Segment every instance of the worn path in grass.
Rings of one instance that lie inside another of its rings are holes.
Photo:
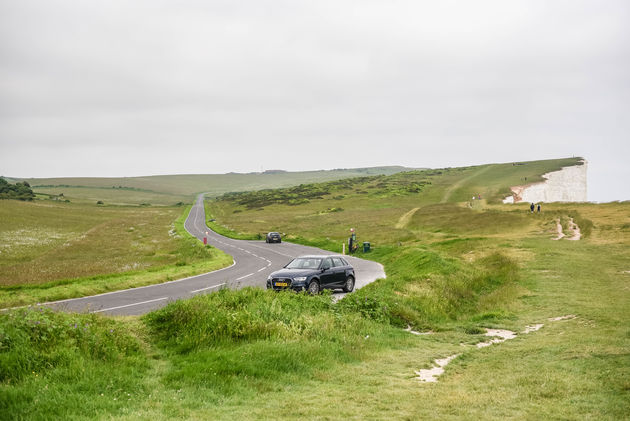
[[[471,175],[467,177],[461,179],[452,185],[452,186],[445,190],[444,194],[441,200],[441,203],[445,203],[448,202],[452,194],[470,180],[488,171],[493,166],[488,165],[475,172]]]
[[[191,209],[185,224],[186,230],[201,241],[206,237],[209,244],[233,256],[235,264],[225,269],[170,282],[92,296],[49,303],[51,307],[68,311],[97,312],[120,315],[134,315],[143,314],[161,307],[173,300],[190,297],[197,294],[213,292],[222,287],[239,288],[250,286],[264,287],[268,274],[281,268],[293,258],[305,254],[329,254],[330,252],[317,248],[284,242],[280,244],[267,244],[261,241],[247,241],[230,239],[214,232],[206,226],[202,194]],[[357,278],[355,287],[359,288],[385,275],[382,265],[376,262],[350,257],[348,259],[354,267]]]

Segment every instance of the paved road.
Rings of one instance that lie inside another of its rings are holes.
[[[217,271],[170,282],[75,299],[58,301],[46,304],[56,309],[81,312],[99,312],[115,315],[136,315],[143,314],[161,307],[174,300],[191,297],[197,294],[210,293],[224,287],[239,288],[250,286],[265,287],[267,278],[270,273],[281,268],[293,258],[305,254],[329,254],[330,252],[316,248],[284,242],[279,244],[267,244],[263,241],[253,241],[233,240],[215,233],[206,226],[202,195],[200,195],[193,206],[185,223],[186,230],[202,242],[207,233],[208,244],[224,251],[232,256],[234,260],[233,265]],[[383,267],[378,263],[352,257],[347,258],[354,267],[357,279],[355,288],[359,288],[379,278],[385,278]],[[344,293],[335,293],[340,298]]]

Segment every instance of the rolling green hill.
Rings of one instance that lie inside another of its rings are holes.
[[[357,255],[383,263],[387,276],[335,302],[326,295],[279,293],[252,288],[228,290],[178,301],[141,318],[111,318],[103,316],[55,313],[36,309],[21,309],[0,314],[0,412],[10,419],[262,419],[398,419],[493,420],[516,419],[626,419],[630,411],[630,313],[627,306],[630,301],[630,202],[602,204],[582,203],[545,204],[542,213],[530,213],[527,204],[506,205],[500,202],[503,190],[524,180],[536,181],[545,173],[579,163],[578,159],[570,159],[403,172],[228,194],[207,201],[206,207],[215,227],[231,237],[253,238],[261,232],[275,230],[285,233],[285,239],[340,252],[352,226],[361,241],[371,241],[373,250]],[[421,382],[419,371],[435,367],[445,357],[453,357],[435,383]],[[514,337],[499,344],[489,329],[510,330]],[[133,213],[156,209],[135,207]],[[14,206],[34,206],[38,203],[19,203]],[[471,203],[472,194],[484,197]],[[559,240],[558,229],[567,235]]]
[[[317,171],[291,172],[272,170],[261,173],[248,173],[173,175],[163,175],[139,177],[83,178],[35,178],[23,179],[32,185],[35,192],[51,195],[63,194],[66,199],[89,202],[100,200],[112,204],[137,204],[144,203],[168,205],[181,201],[189,202],[199,193],[206,192],[210,197],[233,191],[244,191],[283,187],[307,183],[370,175],[383,174],[389,175],[410,169],[403,167],[392,166],[349,169],[341,169]]]
[[[448,237],[449,232],[458,230],[458,225],[468,224],[473,233],[475,221],[491,226],[496,230],[509,228],[500,222],[506,215],[501,212],[495,214],[477,213],[477,207],[490,203],[500,204],[503,194],[510,186],[521,183],[524,177],[533,181],[542,180],[542,174],[580,163],[580,158],[528,162],[519,164],[493,164],[470,167],[418,170],[385,176],[363,177],[280,189],[226,194],[208,202],[207,217],[216,219],[225,226],[244,232],[257,233],[276,231],[287,233],[290,238],[327,238],[337,244],[335,250],[341,252],[341,245],[351,227],[356,229],[362,240],[383,244],[390,244],[415,238],[412,228],[429,220],[438,225],[431,231],[423,234],[437,239]],[[471,196],[482,194],[482,201],[470,202]],[[513,225],[510,229],[527,230],[527,225]],[[460,202],[475,208],[462,207]],[[427,218],[419,217],[426,214]]]

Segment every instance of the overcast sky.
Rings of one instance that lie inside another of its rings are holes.
[[[630,2],[626,0],[424,1],[262,0],[228,1],[38,0],[0,0],[0,174],[17,177],[150,175],[154,174],[248,172],[264,169],[306,170],[387,165],[438,167],[582,156],[589,160],[589,200],[630,199]]]

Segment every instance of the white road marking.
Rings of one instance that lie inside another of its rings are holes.
[[[132,290],[136,291],[142,289],[158,288],[164,285],[177,283],[200,277],[217,272],[223,271],[231,268],[237,264],[236,260],[233,257],[233,262],[230,266],[210,272],[171,281],[155,284],[138,287],[115,291],[84,297],[65,299],[54,301],[47,302],[43,303],[37,303],[37,305],[58,304],[66,302],[75,301],[116,294],[124,293]],[[15,308],[29,307],[28,306],[13,307],[10,309]]]
[[[262,267],[264,268],[261,268],[256,272],[260,272],[266,269],[266,267]]]
[[[285,254],[277,251],[271,248],[267,248],[250,243],[249,242],[249,246],[254,247],[268,251],[270,251],[279,255],[281,255],[290,258],[295,258],[295,256]]]
[[[163,297],[156,299],[150,300],[124,305],[107,308],[94,311],[92,311],[92,313],[96,313],[124,308],[134,306],[150,303],[168,299],[170,297]]]
[[[254,275],[254,273],[250,273],[250,274],[244,276],[236,279],[238,281],[246,278],[250,276]]]
[[[219,287],[225,285],[226,285],[226,283],[223,283],[216,285],[199,289],[191,291],[191,293],[196,293],[198,292],[207,290]]]

